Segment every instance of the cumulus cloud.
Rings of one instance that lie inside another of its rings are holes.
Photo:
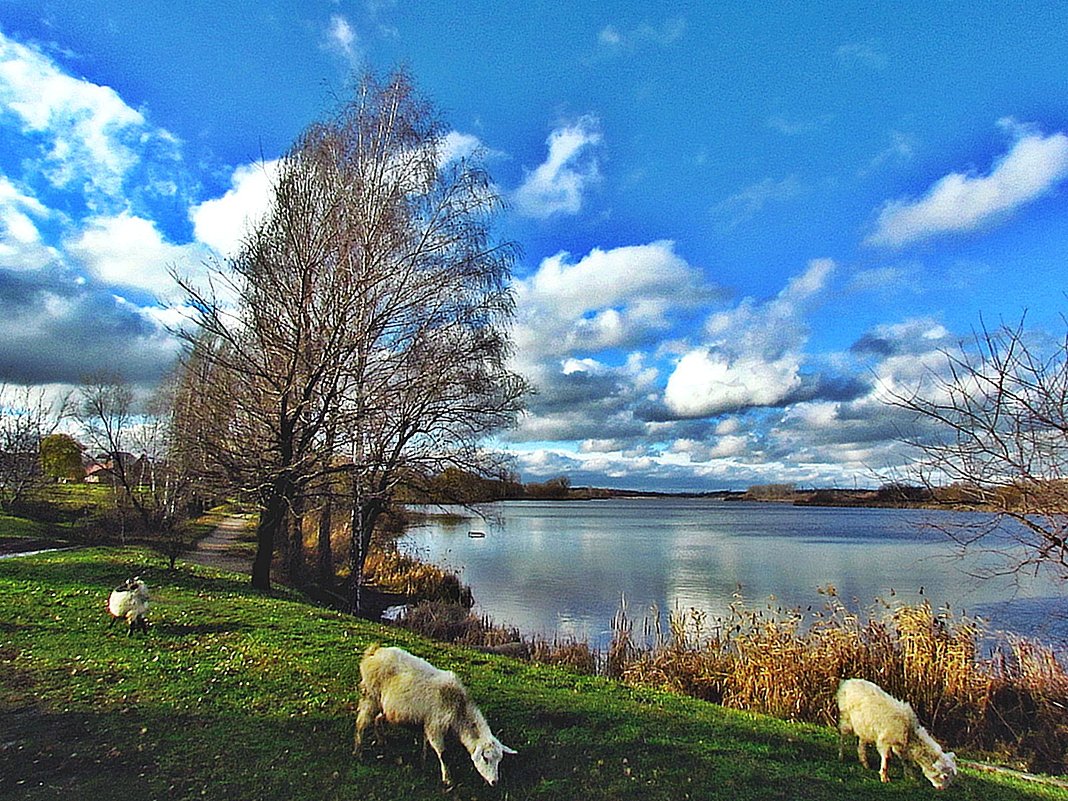
[[[627,246],[606,250],[595,248],[576,262],[568,253],[559,253],[544,260],[533,275],[515,283],[518,312],[516,339],[520,354],[527,361],[539,361],[549,354],[571,353],[580,350],[590,353],[609,348],[631,346],[670,326],[670,310],[682,309],[718,296],[716,288],[709,286],[698,271],[677,254],[673,242],[665,240],[643,245]]]
[[[681,438],[672,443],[667,453],[684,455],[689,463],[704,463],[716,460],[743,457],[752,450],[753,444],[749,436],[734,434],[729,434],[715,437],[709,441],[686,438]]]
[[[805,384],[801,371],[807,328],[805,313],[809,302],[820,294],[834,268],[833,262],[826,259],[812,260],[804,272],[794,277],[776,297],[762,304],[748,297],[732,309],[711,315],[706,325],[706,333],[711,340],[706,345],[692,349],[680,358],[667,382],[664,392],[664,404],[669,414],[684,418],[705,417],[753,407],[777,406],[796,399]]]
[[[917,421],[914,415],[889,403],[895,396],[908,396],[919,389],[929,395],[937,386],[937,376],[946,377],[948,365],[944,352],[953,345],[953,335],[940,323],[934,319],[918,318],[894,324],[876,326],[860,337],[850,350],[851,355],[861,360],[866,380],[851,397],[836,399],[824,396],[791,405],[785,409],[764,438],[769,458],[818,466],[825,476],[834,471],[843,476],[861,476],[868,483],[877,483],[887,470],[908,460],[907,446],[901,441],[907,432],[916,437],[924,421]]]
[[[35,197],[25,193],[4,175],[0,174],[0,268],[22,270],[39,268],[56,259],[58,254],[54,248],[47,245],[42,239],[39,225],[52,216],[51,211]]]
[[[236,255],[251,229],[262,220],[270,207],[274,183],[278,176],[279,160],[237,166],[232,173],[230,187],[222,197],[210,199],[195,205],[190,209],[189,216],[193,224],[195,238],[213,249],[223,257],[231,257]]]
[[[454,131],[449,132],[445,137],[442,146],[441,162],[446,165],[451,162],[469,158],[484,149],[480,140],[477,136]]]
[[[942,234],[972,231],[987,227],[1051,191],[1068,176],[1068,135],[1060,132],[1046,136],[1030,128],[1006,119],[999,123],[1014,134],[1015,141],[1009,152],[996,161],[987,174],[955,172],[940,178],[921,198],[890,201],[879,212],[875,230],[865,241],[871,245],[898,247]]]
[[[85,220],[83,230],[67,245],[67,251],[90,272],[95,279],[105,284],[139,288],[160,297],[169,296],[174,288],[169,272],[173,268],[184,274],[206,254],[195,246],[179,246],[167,242],[153,221],[127,213],[117,215],[96,217]]]
[[[718,418],[639,420],[634,413],[636,392],[617,405],[562,405],[549,414],[535,414],[529,437],[515,445],[523,475],[537,480],[567,473],[577,485],[586,483],[669,489],[743,488],[750,484],[781,480],[809,486],[847,485],[859,477],[864,484],[878,483],[888,467],[901,464],[906,457],[901,432],[915,430],[911,416],[886,404],[888,390],[915,386],[945,368],[944,350],[953,337],[936,319],[915,319],[872,328],[851,352],[820,358],[827,363],[839,361],[843,377],[832,380],[810,372],[816,357],[800,355],[800,344],[784,351],[781,364],[739,352],[727,366],[743,399],[733,414],[722,413]],[[749,324],[760,326],[785,317],[784,305],[812,303],[826,288],[825,264],[809,268],[774,298],[762,303],[738,303],[751,310],[735,317],[734,334]],[[615,369],[594,358],[571,358],[564,366],[569,376],[606,377]],[[796,375],[791,394],[773,403],[776,383],[789,382]],[[577,448],[546,441],[581,439]],[[771,343],[765,336],[754,336],[748,347]],[[762,391],[769,406],[752,405]],[[797,355],[801,369],[795,374],[790,356]],[[726,395],[729,391],[714,386],[712,394]],[[726,357],[723,352],[706,351],[713,357]],[[853,357],[859,361],[852,369],[846,364]]]
[[[600,176],[597,162],[591,151],[603,141],[597,120],[590,116],[584,116],[575,123],[553,130],[547,141],[549,151],[546,161],[528,174],[513,196],[516,211],[523,215],[538,218],[546,218],[559,214],[575,214],[581,209],[586,191]]]
[[[135,383],[157,381],[173,362],[178,352],[178,344],[153,317],[153,312],[110,294],[97,291],[67,272],[51,269],[16,272],[0,270],[0,380],[18,383],[80,383],[89,372],[104,370],[116,373]]]
[[[149,298],[164,298],[176,291],[167,268],[199,265],[207,249],[196,243],[178,243],[163,227],[188,200],[183,192],[195,182],[182,165],[181,143],[169,132],[153,125],[142,111],[131,107],[115,90],[72,75],[43,51],[0,33],[0,127],[6,147],[4,169],[19,171],[0,175],[0,382],[55,384],[79,383],[89,371],[107,369],[145,385],[158,379],[177,354],[178,346],[166,325],[177,314]]]
[[[616,436],[641,436],[649,426],[638,410],[659,392],[660,371],[653,353],[671,330],[723,295],[675,251],[674,242],[660,241],[605,250],[595,248],[578,260],[563,252],[544,260],[533,274],[515,282],[517,312],[512,334],[515,345],[514,367],[535,385],[539,393],[529,400],[529,413],[508,437],[512,441],[600,439]]]
[[[754,406],[775,406],[794,392],[800,384],[798,360],[792,355],[770,362],[751,356],[732,358],[726,354],[705,350],[695,350],[685,355],[678,363],[665,388],[665,400],[668,407],[674,414],[684,417],[704,417]]]

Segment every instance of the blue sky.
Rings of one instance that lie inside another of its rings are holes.
[[[1063,334],[1068,244],[1068,6],[1063,3],[815,3],[423,2],[191,3],[0,1],[0,383],[64,387],[96,369],[119,370],[145,388],[159,380],[178,350],[164,325],[179,318],[181,299],[167,276],[170,266],[195,275],[212,259],[225,258],[265,201],[271,166],[304,127],[344,96],[355,70],[406,67],[449,124],[454,148],[480,147],[508,207],[500,232],[523,247],[516,273],[515,365],[540,388],[518,430],[499,437],[527,481],[569,473],[575,483],[658,489],[718,489],[771,481],[868,486],[906,459],[898,440],[911,422],[883,403],[888,392],[914,386],[981,323],[1026,319],[1034,329]]]

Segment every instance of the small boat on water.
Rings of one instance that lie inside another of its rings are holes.
[[[484,538],[486,535],[484,531],[470,530],[467,535],[471,538]]]

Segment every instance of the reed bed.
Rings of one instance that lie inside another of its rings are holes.
[[[396,621],[398,625],[431,638],[513,656],[528,660],[565,667],[582,674],[592,675],[598,672],[599,654],[586,643],[572,639],[548,639],[541,637],[524,637],[516,627],[497,625],[488,616],[476,614],[461,605],[442,601],[423,601],[407,608]]]
[[[871,680],[895,696],[909,701],[926,727],[947,746],[991,754],[1022,768],[1049,773],[1068,773],[1068,678],[1063,653],[1030,639],[989,632],[979,620],[922,602],[878,601],[868,610],[849,609],[832,586],[820,590],[826,601],[821,608],[789,609],[769,604],[754,608],[737,596],[723,617],[713,617],[698,609],[675,609],[665,616],[655,608],[642,621],[641,634],[634,634],[634,622],[622,603],[613,622],[614,637],[604,652],[574,639],[527,637],[513,627],[496,625],[489,617],[473,613],[471,592],[453,573],[401,552],[388,541],[370,553],[365,575],[376,586],[423,600],[408,608],[397,623],[432,638],[562,666],[583,674],[601,674],[634,685],[651,686],[735,708],[765,713],[789,720],[835,725],[838,717],[834,697],[840,679],[855,677]]]
[[[858,677],[874,681],[893,695],[908,700],[931,732],[954,747],[967,747],[1001,755],[1029,769],[1057,773],[1065,772],[1068,743],[1068,674],[1054,649],[1023,638],[991,635],[980,622],[947,609],[935,610],[928,604],[881,603],[863,614],[849,610],[829,587],[825,607],[814,611],[771,607],[753,610],[737,597],[726,617],[713,619],[697,609],[671,611],[664,631],[655,610],[653,627],[646,625],[643,641],[636,641],[631,623],[622,612],[617,616],[614,639],[606,661],[607,672],[628,683],[659,687],[736,708],[762,712],[791,720],[836,724],[834,693],[841,678]]]
[[[368,555],[364,567],[364,580],[381,590],[404,595],[408,597],[454,604],[466,610],[472,608],[474,601],[470,588],[463,584],[455,573],[402,552],[392,540],[375,546]]]

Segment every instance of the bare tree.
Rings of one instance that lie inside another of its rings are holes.
[[[447,160],[445,150],[445,131],[404,74],[394,74],[385,84],[366,77],[355,98],[315,132],[317,156],[333,164],[354,201],[343,219],[345,234],[338,238],[351,248],[349,266],[356,278],[351,340],[338,399],[337,444],[351,459],[350,603],[358,609],[361,574],[377,519],[390,508],[399,482],[454,466],[483,471],[497,466],[479,445],[488,433],[513,424],[528,386],[506,367],[510,346],[507,330],[514,308],[509,280],[516,247],[494,239],[491,223],[502,202],[477,160]]]
[[[68,408],[68,397],[50,400],[43,388],[2,384],[0,388],[0,508],[11,510],[25,497],[26,493],[38,484],[42,477],[40,461],[40,443],[42,439],[56,431]]]
[[[200,395],[216,422],[199,428],[210,438],[204,450],[236,486],[256,497],[261,507],[252,580],[255,587],[270,588],[270,566],[277,541],[285,540],[289,517],[309,481],[319,471],[317,441],[335,390],[349,311],[347,293],[340,290],[348,278],[332,268],[332,229],[324,220],[334,200],[323,190],[315,164],[304,158],[299,143],[282,161],[270,213],[249,237],[241,253],[215,278],[227,284],[238,301],[235,309],[183,282],[197,311],[195,330],[185,333],[198,374]]]
[[[919,454],[914,468],[922,483],[934,490],[935,497],[959,507],[993,511],[993,515],[947,526],[946,531],[962,546],[979,546],[1004,553],[1003,570],[1048,567],[1068,579],[1068,338],[1055,342],[1028,337],[1022,320],[1017,326],[1003,325],[991,331],[984,328],[956,351],[945,353],[944,369],[930,374],[927,386],[913,394],[896,394],[891,403],[916,415],[921,433],[908,438]]]
[[[139,403],[130,384],[115,374],[100,374],[87,380],[79,389],[80,402],[74,413],[89,446],[100,460],[115,492],[115,505],[119,516],[123,542],[129,524],[128,513],[153,545],[168,556],[172,569],[178,556],[187,544],[185,527],[193,495],[195,474],[182,461],[176,435],[178,383],[165,379],[153,395]]]
[[[350,560],[356,592],[370,534],[405,470],[426,461],[476,463],[477,440],[513,419],[526,386],[505,367],[509,346],[506,328],[513,310],[509,278],[515,247],[494,240],[489,225],[501,203],[487,175],[473,162],[446,159],[444,129],[403,72],[381,82],[369,75],[334,115],[309,127],[281,161],[271,210],[218,280],[228,283],[238,302],[230,308],[186,285],[197,312],[195,332],[186,335],[217,385],[205,391],[227,409],[226,430],[216,432],[216,457],[243,488],[256,492],[262,508],[252,583],[267,588],[274,543],[288,540],[290,570],[302,565],[300,528],[291,522],[302,515],[307,494],[321,493],[333,518],[337,475],[347,478],[353,533]]]

